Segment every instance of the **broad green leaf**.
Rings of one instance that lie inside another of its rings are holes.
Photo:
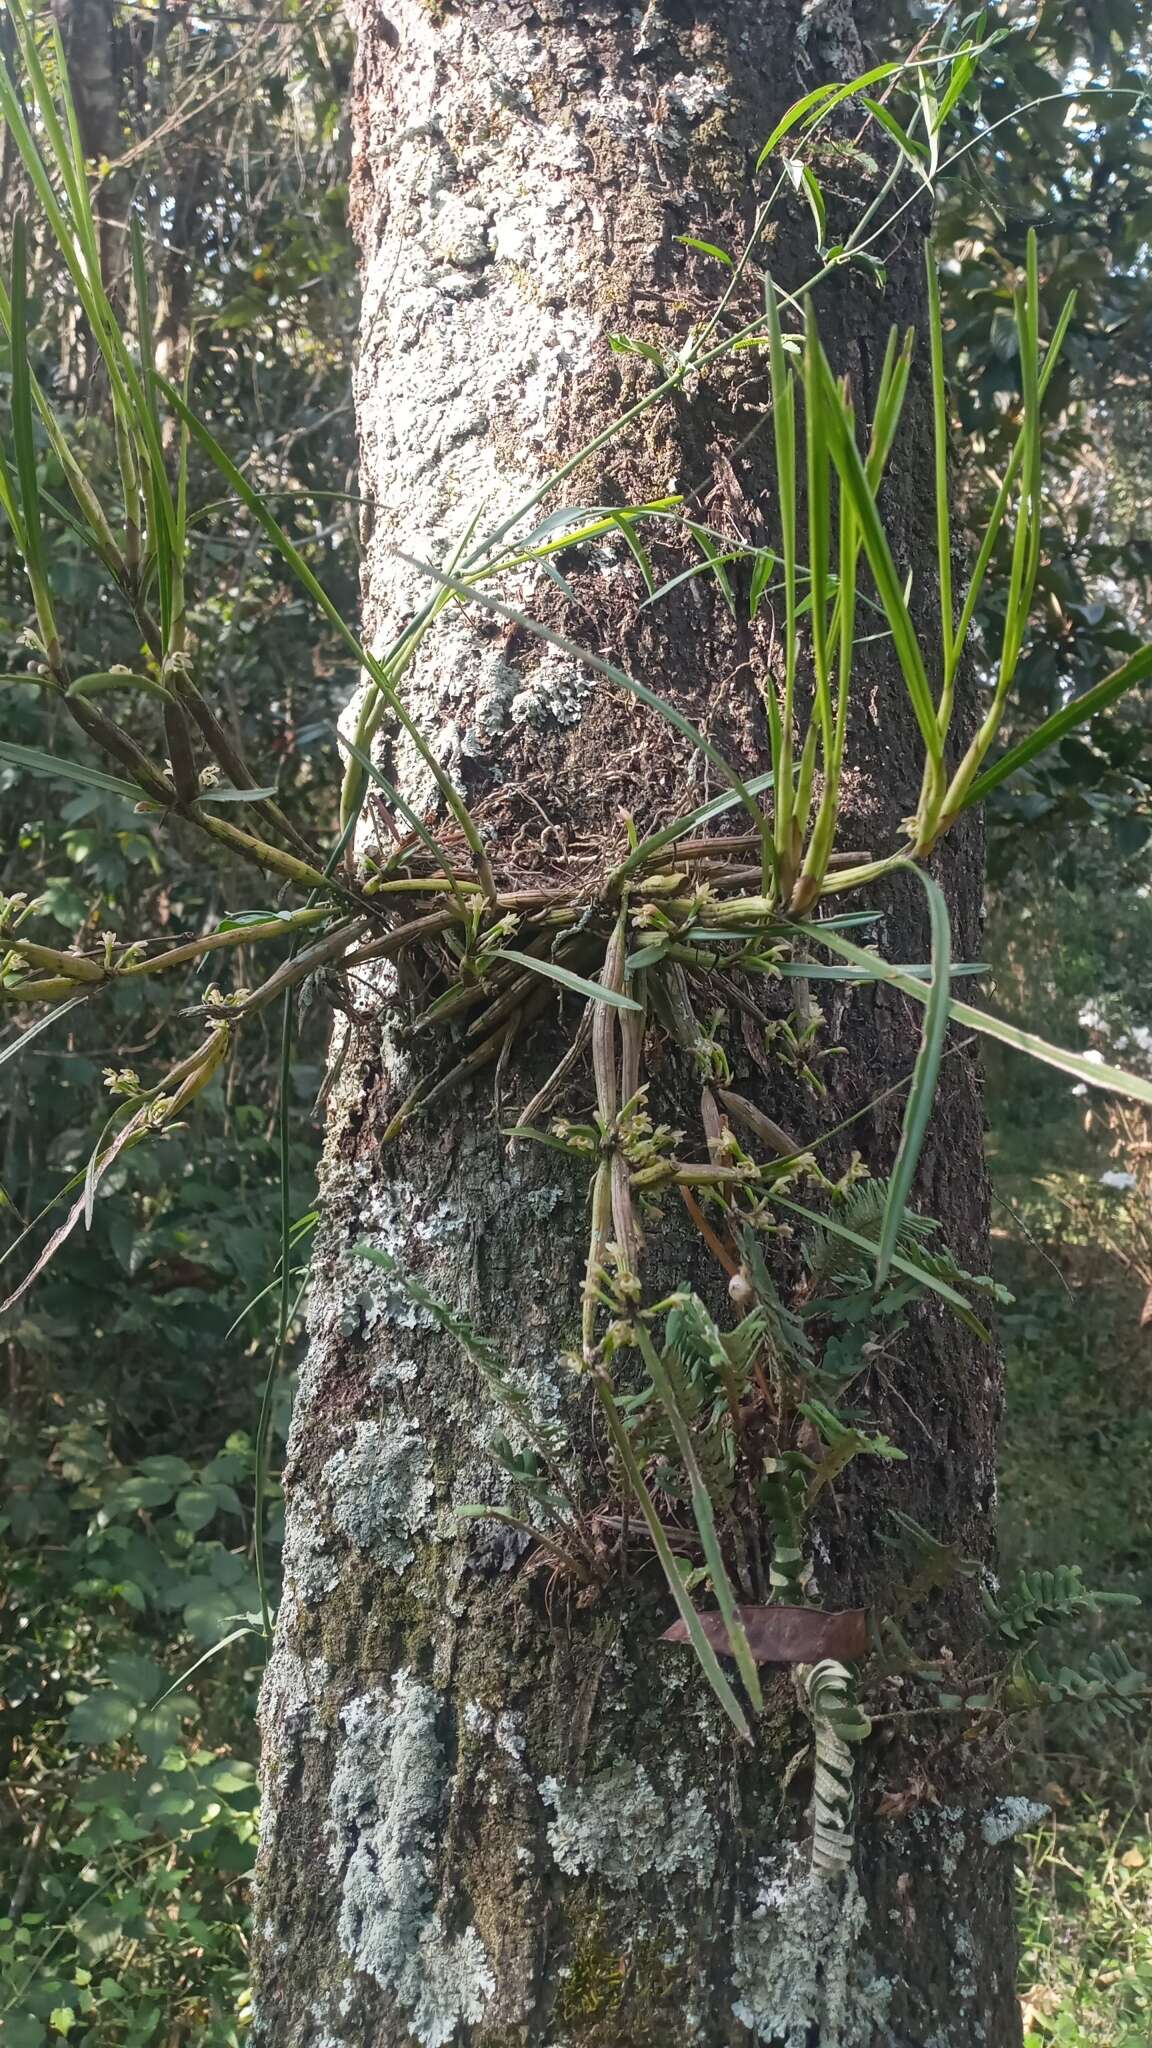
[[[658,349],[646,342],[631,338],[621,333],[614,333],[609,336],[609,344],[612,352],[619,354],[636,355],[648,361],[663,372],[664,359]]]
[[[9,2006],[4,2013],[3,2040],[6,2048],[45,2048],[46,2038],[44,2022],[28,2013],[15,2011]]]
[[[976,71],[979,52],[974,46],[968,46],[955,53],[945,91],[940,99],[937,112],[937,127],[942,130],[948,117],[966,90]]]
[[[71,1739],[85,1747],[95,1747],[120,1740],[132,1730],[138,1717],[138,1710],[127,1697],[114,1690],[97,1691],[81,1701],[73,1708],[68,1720],[68,1732]]]
[[[136,1473],[114,1484],[106,1496],[106,1505],[109,1510],[131,1512],[166,1505],[172,1500],[174,1485],[168,1478]]]
[[[165,1675],[163,1668],[151,1658],[131,1652],[119,1652],[108,1657],[104,1669],[104,1675],[117,1691],[131,1701],[145,1706],[152,1698],[158,1685],[163,1683]]]
[[[192,1481],[193,1469],[182,1457],[169,1454],[158,1454],[139,1459],[137,1470],[145,1475],[166,1482],[171,1487],[178,1487]]]
[[[713,258],[729,268],[733,267],[733,258],[728,252],[711,242],[691,236],[682,235],[673,238],[683,245]]]
[[[657,964],[666,955],[669,939],[662,939],[637,950],[626,958],[624,965],[626,974],[634,974]],[[692,932],[689,936],[695,941],[700,935]],[[718,934],[717,936],[725,937],[732,936],[727,934]]]
[[[928,182],[927,161],[928,153],[923,144],[909,135],[884,104],[873,99],[866,94],[861,94],[863,103],[871,115],[885,131],[916,172]]]

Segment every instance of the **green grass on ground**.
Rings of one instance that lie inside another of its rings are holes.
[[[1004,1318],[1008,1400],[1003,1437],[1001,1526],[1005,1569],[1062,1562],[1081,1565],[1087,1581],[1103,1590],[1140,1594],[1146,1605],[1086,1624],[1058,1645],[1067,1661],[1117,1634],[1135,1664],[1152,1665],[1152,1331],[1139,1330],[1140,1295],[1114,1263],[1091,1247],[1066,1246],[1038,1254],[1016,1239],[1004,1242],[1003,1275],[1018,1293],[1017,1307]],[[1021,1789],[1050,1803],[1050,1821],[1020,1844],[1021,1990],[1027,2048],[1149,2048],[1152,2043],[1152,1722],[1085,1724],[1064,1710],[1029,1724],[1019,1760]]]

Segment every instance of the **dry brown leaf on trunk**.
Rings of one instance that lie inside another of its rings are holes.
[[[826,1657],[850,1662],[864,1657],[867,1649],[866,1610],[823,1611],[813,1608],[779,1605],[743,1605],[736,1609],[746,1633],[753,1658],[758,1663],[794,1664],[816,1662]],[[713,1612],[698,1616],[705,1636],[719,1655],[732,1655],[727,1630],[719,1613]],[[686,1624],[678,1620],[660,1637],[664,1642],[687,1642]]]

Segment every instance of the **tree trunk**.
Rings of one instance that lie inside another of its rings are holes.
[[[369,972],[351,987],[355,1012],[331,1105],[310,1341],[288,1452],[284,1599],[263,1704],[265,1816],[256,1918],[257,2040],[281,2048],[642,2048],[642,2044],[774,2044],[774,2048],[1007,2048],[1020,2037],[1013,1985],[1010,1808],[997,1807],[988,1748],[934,1719],[883,1722],[859,1753],[855,1858],[841,1875],[809,1870],[810,1733],[789,1671],[773,1668],[751,1749],[735,1736],[687,1648],[658,1641],[675,1612],[649,1550],[620,1531],[603,1436],[574,1369],[588,1233],[587,1178],[568,1157],[502,1136],[571,1043],[579,1002],[541,995],[499,1061],[382,1142],[417,1078],[470,1048],[404,1029],[428,996]],[[428,592],[397,554],[445,562],[475,513],[489,526],[653,382],[647,360],[609,350],[612,333],[673,350],[710,305],[715,268],[677,238],[743,246],[756,154],[783,109],[818,82],[864,68],[848,5],[776,0],[391,1],[387,15],[360,5],[354,208],[365,286],[358,400],[367,518],[366,622],[381,648]],[[506,622],[452,608],[406,678],[407,700],[473,806],[502,886],[601,874],[626,848],[621,812],[647,833],[716,791],[658,717]],[[908,1461],[854,1465],[827,1494],[815,1542],[820,1604],[892,1612],[910,1566],[882,1537],[894,1505],[970,1556],[989,1560],[999,1382],[994,1352],[932,1302],[919,1305],[853,1389]],[[646,610],[638,570],[621,544],[563,566],[576,602],[540,578],[529,607],[674,701],[749,773],[768,758],[756,679],[781,667],[772,604],[731,614],[713,576],[695,576]],[[771,542],[776,532],[763,359],[740,358],[653,411],[565,485],[560,503],[636,503],[679,489],[710,525]],[[354,1254],[360,1240],[387,1248],[430,1293],[468,1316],[528,1383],[538,1414],[566,1416],[577,1447],[575,1485],[613,1569],[589,1586],[506,1523],[460,1519],[458,1507],[505,1499],[487,1447],[504,1424],[476,1370],[426,1313]],[[717,1025],[741,1090],[807,1143],[873,1103],[821,1156],[834,1174],[857,1147],[877,1174],[892,1164],[907,1080],[919,1026],[903,996],[830,986],[822,1100],[783,1062],[770,1075],[729,989]],[[917,736],[889,644],[861,646],[846,845],[889,851],[920,784]],[[902,215],[882,279],[847,267],[819,288],[820,332],[868,419],[889,325],[922,324],[924,210]],[[916,1191],[965,1267],[982,1271],[986,1232],[979,1074],[969,1047],[949,1053]],[[927,620],[934,600],[930,394],[922,346],[887,490],[886,519]],[[647,1299],[686,1276],[720,1313],[728,1281],[694,1224],[670,1205],[648,1236]],[[688,1132],[688,1156],[702,1157],[700,1077],[682,1051],[649,1040],[653,1116]],[[965,828],[936,857],[961,959],[977,952],[982,846]],[[900,877],[872,893],[890,959],[927,957],[922,898]],[[978,1623],[975,1583],[959,1577],[927,1609],[926,1654],[963,1653]],[[874,168],[845,148],[827,171],[831,242],[871,194]],[[816,270],[810,216],[783,213],[766,257],[783,289]],[[557,1106],[585,1118],[594,1093],[584,1054]],[[405,747],[392,747],[390,770],[422,790]],[[781,1284],[797,1280],[795,1251],[780,1242]],[[761,998],[785,1018],[795,983]]]
[[[125,243],[124,209],[128,201],[124,179],[109,178],[105,167],[119,156],[123,139],[120,127],[120,66],[117,61],[115,24],[110,0],[53,0],[53,12],[60,29],[73,86],[77,123],[84,155],[100,172],[94,198],[103,281],[109,293],[116,289]]]

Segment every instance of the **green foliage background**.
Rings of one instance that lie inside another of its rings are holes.
[[[13,2048],[64,2038],[85,2044],[236,2043],[244,2036],[246,1889],[256,1831],[253,1712],[261,1658],[252,1552],[253,1426],[274,1332],[279,1216],[276,1044],[256,1025],[198,1106],[195,1145],[174,1134],[108,1172],[92,1220],[4,1329],[5,1560],[0,1643],[7,1790],[0,1811],[0,2006]],[[1019,715],[1030,725],[1097,681],[1149,632],[1152,468],[1148,240],[1152,217],[1152,131],[1145,0],[991,9],[1009,30],[955,139],[985,135],[941,185],[959,495],[975,528],[1020,397],[1011,318],[1011,277],[1035,225],[1049,316],[1073,283],[1080,296],[1063,366],[1041,615],[1022,669]],[[167,26],[143,10],[106,8],[123,95],[108,186],[117,207],[142,211],[171,307],[177,357],[194,330],[193,402],[228,448],[242,453],[307,559],[348,612],[356,600],[357,524],[348,372],[356,315],[353,262],[344,224],[346,33],[330,9],[287,0],[275,14],[234,0]],[[1091,1584],[1152,1596],[1147,1333],[1140,1330],[1141,1289],[1103,1241],[1100,1212],[1066,1208],[1060,1192],[1117,1167],[1115,1134],[1055,1075],[991,1055],[990,1094],[998,1259],[1018,1302],[1003,1320],[1010,1378],[1002,1479],[1007,1564],[1081,1563]],[[1104,1048],[1144,1028],[1151,979],[1149,702],[1137,696],[1072,739],[998,800],[989,940],[998,1008],[1079,1043],[1085,1013]],[[1022,1854],[1023,1994],[1031,2043],[1136,2045],[1152,2037],[1152,1773],[1139,1750],[1105,1755],[1067,1713],[1028,1725],[1018,1762],[1021,1788],[1053,1808]],[[351,687],[346,656],[234,515],[204,521],[196,622],[254,758],[276,758],[288,814],[311,823],[332,784],[332,719]],[[0,771],[0,889],[33,871],[62,935],[195,929],[252,905],[247,875],[177,837],[158,861],[153,835],[119,800]],[[102,1069],[163,1073],[187,988],[145,999],[125,984],[6,1070],[0,1206],[10,1242],[89,1152],[99,1129]],[[32,252],[40,372],[64,405],[76,442],[99,457],[107,427],[60,274],[46,248]],[[48,535],[56,577],[95,669],[134,653],[62,517]],[[292,1215],[309,1210],[326,1021],[319,1005],[306,1019],[293,1071]],[[23,583],[6,535],[0,541],[0,638],[12,649],[28,623]],[[51,749],[52,716],[19,691],[3,700],[5,738]],[[912,7],[877,28],[905,48],[922,25]],[[1068,114],[1050,99],[1072,80],[1104,90]],[[1108,1235],[1124,1235],[1123,1202],[1103,1191]],[[8,150],[0,160],[6,213],[20,184]],[[281,1441],[291,1396],[286,1369],[274,1413]],[[1119,1625],[1135,1659],[1146,1622]],[[157,1706],[172,1681],[233,1637]],[[43,449],[42,488],[60,485]]]

